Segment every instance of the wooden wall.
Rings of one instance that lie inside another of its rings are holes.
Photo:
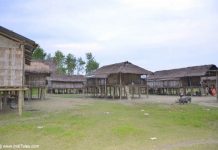
[[[121,74],[122,84],[123,85],[129,85],[133,83],[136,84],[141,84],[142,80],[141,82],[141,78],[140,75],[132,74]],[[120,74],[112,74],[108,76],[107,84],[113,85],[120,84]]]
[[[148,86],[151,88],[176,88],[181,87],[181,82],[178,80],[151,80],[153,81],[148,81]]]
[[[101,85],[105,85],[105,79],[103,78],[87,78],[87,83],[86,81],[87,86]]]
[[[83,83],[81,82],[67,82],[53,81],[48,81],[51,83],[48,84],[48,88],[51,89],[68,89],[79,88],[83,88]]]
[[[200,81],[201,83],[201,78],[199,77],[183,77],[185,78],[181,78],[182,86],[183,87],[200,86],[201,86]]]
[[[29,75],[26,75],[26,83],[25,84],[29,87],[45,87],[46,85],[46,79],[47,75],[43,74],[33,74]]]
[[[0,36],[0,87],[21,87],[23,86],[24,76],[24,53],[22,49],[19,44],[2,36]]]

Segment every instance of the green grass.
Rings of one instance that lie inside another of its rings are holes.
[[[60,112],[47,113],[41,112],[24,112],[24,116],[20,117],[13,113],[5,114],[0,114],[0,144],[36,144],[40,145],[39,149],[51,149],[98,150],[122,150],[159,149],[186,141],[193,141],[214,139],[218,139],[218,108],[211,108],[208,111],[206,107],[189,104],[191,105],[173,105],[143,104],[126,105],[118,103],[114,101],[98,101],[91,105],[81,106]],[[192,145],[189,147],[178,147],[178,149],[207,149],[208,146],[212,149],[217,148],[217,143],[215,144],[205,144]],[[151,137],[157,137],[157,140],[150,140]],[[36,128],[43,125],[42,129]],[[150,113],[146,117],[144,113]]]

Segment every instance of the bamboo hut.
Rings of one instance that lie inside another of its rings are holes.
[[[105,97],[118,98],[122,99],[123,98],[127,98],[129,99],[134,97],[134,94],[137,94],[140,98],[142,89],[145,89],[146,92],[148,88],[147,88],[145,80],[142,79],[143,75],[147,76],[148,75],[153,73],[133,64],[127,61],[126,62],[118,63],[105,66],[101,67],[91,74],[91,75],[87,76],[86,93],[96,97]]]
[[[78,94],[83,93],[83,89],[85,82],[86,81],[84,76],[82,75],[64,75],[52,74],[50,78],[49,76],[47,79],[48,83],[48,91],[49,93],[60,94]]]
[[[202,84],[206,81],[204,79],[209,77],[216,76],[216,73],[212,71],[218,70],[216,69],[218,68],[214,65],[205,65],[201,66],[195,66],[191,67],[168,70],[157,71],[153,73],[155,74],[148,77],[148,84],[150,88],[150,93],[164,95],[178,95],[182,93],[186,95],[204,95],[205,91],[205,84]]]
[[[30,65],[26,65],[25,68],[26,84],[29,89],[28,94],[28,99],[33,99],[33,90],[37,91],[37,99],[45,99],[47,87],[47,80],[46,82],[47,77],[49,77],[51,72],[49,67],[50,66],[46,64],[42,61],[36,60],[30,63]]]
[[[18,108],[20,116],[22,113],[22,107],[24,103],[24,91],[27,89],[25,85],[24,64],[29,65],[31,60],[33,50],[37,47],[37,44],[33,41],[25,37],[5,28],[1,26],[0,27],[0,109],[2,109],[2,107],[7,105],[7,100],[12,99],[18,100]]]

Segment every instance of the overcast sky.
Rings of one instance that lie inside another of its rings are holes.
[[[60,50],[65,54],[71,53],[78,57],[80,56],[84,57],[86,52],[92,52],[98,62],[100,62],[100,66],[113,63],[128,61],[152,71],[175,68],[198,65],[211,64],[218,65],[218,0],[104,0],[10,0],[0,0],[0,25],[5,27],[29,38],[33,40],[37,43],[48,53],[54,54],[55,50]]]

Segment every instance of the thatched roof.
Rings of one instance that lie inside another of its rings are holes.
[[[45,60],[42,62],[49,66],[50,69],[52,74],[56,74],[57,68],[57,66],[53,60]]]
[[[211,65],[194,66],[190,67],[182,68],[167,70],[158,71],[154,72],[154,75],[149,76],[149,79],[159,79],[166,80],[171,79],[169,80],[174,80],[184,77],[189,77],[204,76],[209,75],[207,74],[211,71],[209,70],[217,70],[217,68],[216,66],[211,64]]]
[[[19,34],[12,31],[1,26],[0,27],[0,35],[1,35],[15,41],[20,43],[23,44],[24,44],[25,50],[25,63],[29,65],[31,60],[33,51],[37,46],[37,45],[34,41],[27,38]]]
[[[30,65],[25,65],[25,72],[29,73],[42,74],[50,74],[51,72],[50,67],[49,69],[49,65],[47,65],[44,63],[42,62],[44,61],[31,61]]]
[[[47,79],[51,81],[68,82],[85,82],[86,80],[84,75],[64,75],[52,74],[52,76]]]
[[[152,72],[140,67],[133,64],[127,61],[125,62],[117,63],[109,65],[104,66],[98,69],[90,76],[87,77],[93,78],[91,77],[100,78],[104,78],[111,74],[116,74],[120,73],[127,74],[134,74],[145,75],[152,74]]]

